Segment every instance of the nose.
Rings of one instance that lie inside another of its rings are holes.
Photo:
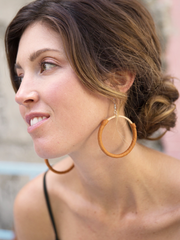
[[[22,105],[26,107],[28,107],[33,104],[37,102],[38,102],[39,98],[39,95],[37,89],[35,89],[35,87],[24,79],[23,80],[17,92],[15,97],[15,101],[20,105]]]

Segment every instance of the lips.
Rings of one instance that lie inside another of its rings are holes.
[[[45,119],[47,119],[47,117],[36,117],[30,120],[30,126],[32,126],[41,121]]]
[[[50,117],[50,115],[46,113],[45,113],[36,112],[28,114],[25,116],[25,121],[27,122],[29,126],[32,126],[43,120],[44,120]]]

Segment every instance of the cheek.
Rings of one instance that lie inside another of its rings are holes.
[[[68,108],[75,104],[73,103],[78,101],[83,98],[82,97],[83,89],[77,78],[72,74],[63,74],[59,79],[59,77],[53,80],[53,84],[48,84],[46,90],[45,89],[44,94],[46,91],[46,96],[44,95],[46,100],[45,101],[52,105],[53,109],[54,107],[57,108],[62,107],[66,105]]]

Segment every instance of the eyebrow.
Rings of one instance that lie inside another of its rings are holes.
[[[43,49],[41,49],[31,54],[29,60],[30,58],[31,63],[32,62],[37,58],[43,53],[49,51],[59,52],[60,54],[60,51],[55,49],[45,48]]]
[[[45,52],[52,51],[61,53],[61,51],[54,49],[48,48],[45,48],[41,49],[35,52],[30,55],[29,60],[32,62],[38,58],[39,56]],[[15,63],[14,68],[16,72],[16,69],[22,69],[22,68],[19,63]]]

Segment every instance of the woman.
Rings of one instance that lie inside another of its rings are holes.
[[[176,120],[174,103],[178,98],[178,92],[172,83],[173,79],[162,74],[160,55],[160,47],[152,18],[145,8],[135,0],[36,0],[21,9],[7,28],[5,39],[6,50],[12,84],[16,93],[16,101],[19,105],[20,112],[27,125],[28,132],[32,137],[37,154],[44,159],[51,171],[39,176],[22,189],[15,200],[15,227],[18,240],[48,240],[52,239],[71,240],[81,239],[92,240],[106,240],[168,239],[175,240],[180,238],[180,162],[175,159],[137,143],[135,139],[149,139],[154,132],[159,129],[170,130],[175,124]],[[64,155],[69,156],[51,168],[50,159],[60,157]]]

